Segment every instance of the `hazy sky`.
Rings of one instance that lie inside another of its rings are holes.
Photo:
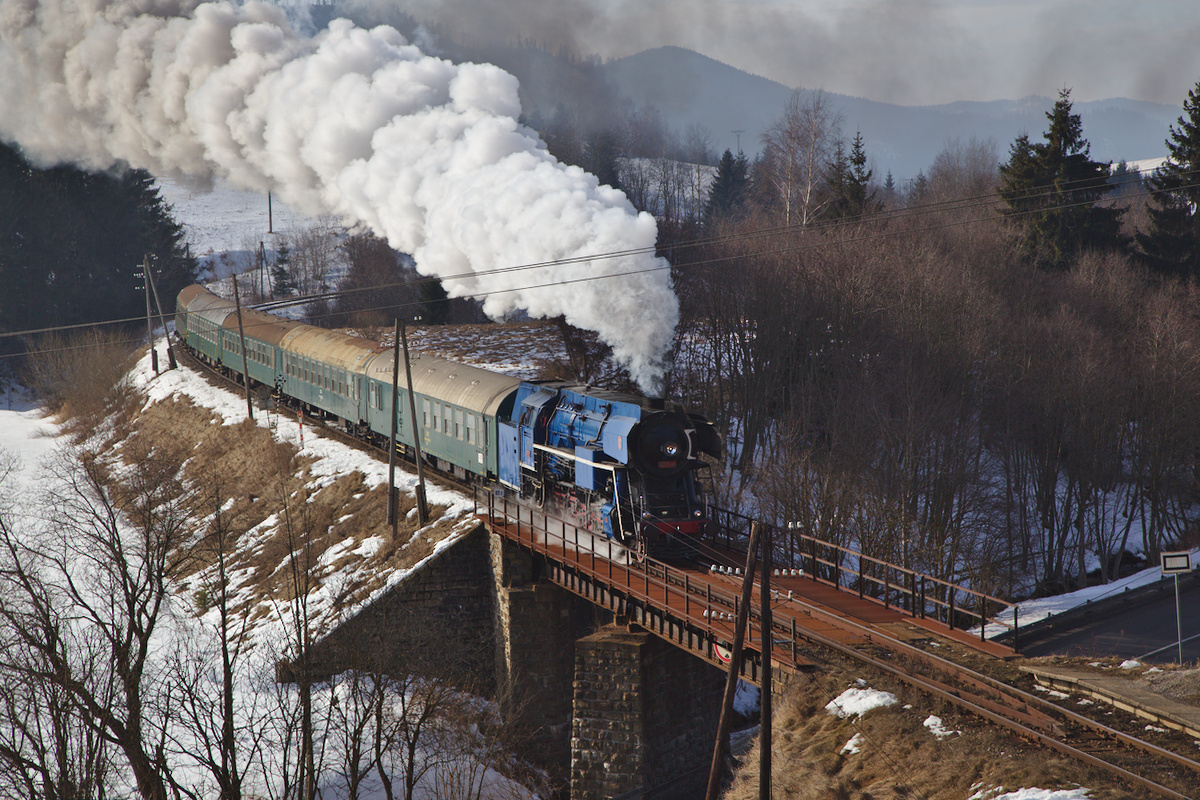
[[[962,100],[1016,99],[1031,94],[1052,96],[1066,86],[1079,101],[1121,96],[1180,105],[1200,78],[1200,0],[500,0],[399,0],[419,17],[434,15],[457,30],[512,39],[522,35],[549,44],[569,44],[581,52],[617,57],[660,45],[679,45],[794,87],[815,88],[916,106]]]

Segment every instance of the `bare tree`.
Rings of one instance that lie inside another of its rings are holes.
[[[999,179],[998,166],[1000,162],[997,144],[994,139],[980,139],[972,136],[966,143],[956,138],[947,141],[942,151],[938,154],[929,170],[926,199],[938,202],[987,198],[993,194]]]
[[[71,631],[52,604],[45,602],[48,597],[22,542],[31,532],[17,529],[9,482],[17,466],[16,458],[0,450],[0,654],[0,751],[0,795],[35,798],[102,797],[109,788],[110,758],[108,743],[78,712],[68,692],[47,676],[54,668],[40,649],[25,646],[27,637],[40,641],[69,640]]]
[[[111,478],[98,449],[81,448],[61,454],[52,479],[57,488],[48,506],[47,529],[20,542],[7,535],[0,620],[17,648],[9,648],[0,670],[42,690],[53,719],[60,707],[106,743],[121,752],[144,799],[165,800],[176,787],[163,749],[163,720],[155,715],[158,697],[167,689],[152,659],[152,644],[170,596],[169,577],[178,569],[187,520],[186,495],[179,477],[184,452],[163,443],[151,448],[136,437],[125,444],[131,461],[119,483]]]
[[[251,671],[265,668],[259,660],[250,658],[248,634],[250,608],[235,609],[231,585],[232,555],[239,532],[236,519],[230,518],[220,478],[214,478],[197,491],[197,512],[210,512],[208,529],[192,551],[210,565],[198,575],[201,587],[194,597],[198,613],[215,612],[216,619],[212,631],[198,623],[197,635],[180,641],[168,664],[173,706],[172,715],[177,724],[171,736],[180,757],[195,761],[213,777],[221,800],[242,800],[246,778],[261,765],[266,710],[257,693],[237,693],[238,684],[251,685]]]
[[[831,99],[821,90],[804,93],[797,90],[789,98],[780,117],[762,135],[765,171],[783,211],[784,223],[807,225],[813,221],[824,203],[819,192],[827,167],[839,138],[840,116],[833,107]]]
[[[337,229],[332,220],[322,220],[310,226],[291,233],[286,236],[290,253],[289,267],[300,295],[305,295],[326,291],[329,287],[329,273],[338,256],[339,240]]]

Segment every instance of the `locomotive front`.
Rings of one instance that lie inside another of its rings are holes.
[[[518,391],[511,420],[499,424],[502,463],[506,452],[513,455],[500,468],[500,480],[528,499],[577,526],[606,536],[640,552],[663,552],[673,541],[700,533],[709,517],[697,471],[708,465],[702,456],[720,459],[723,445],[711,423],[675,404],[587,387],[550,383],[523,383]]]

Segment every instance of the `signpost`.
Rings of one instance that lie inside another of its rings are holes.
[[[1190,573],[1192,569],[1190,557],[1190,551],[1160,552],[1161,575],[1173,575],[1175,591],[1177,619],[1178,660],[1181,665],[1183,661],[1182,650],[1182,636],[1178,578],[1180,574]]]

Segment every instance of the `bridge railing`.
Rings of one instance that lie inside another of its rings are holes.
[[[667,609],[697,628],[707,630],[716,639],[730,642],[735,621],[741,606],[740,593],[693,578],[693,572],[650,558],[635,562],[629,559],[627,549],[602,536],[594,535],[569,521],[516,502],[510,498],[480,489],[475,492],[476,513],[503,520],[506,534],[520,544],[569,564],[581,574],[604,583],[623,594],[625,601],[648,608]],[[760,650],[763,639],[757,601],[751,601],[746,640],[747,647]],[[796,631],[793,620],[791,632],[791,654],[794,663],[798,660]],[[776,623],[773,627],[782,635],[788,632],[787,626]]]
[[[966,629],[977,623],[981,640],[986,640],[989,625],[1013,631],[1012,648],[1018,649],[1019,621],[1016,604],[789,529],[770,526],[772,533],[772,561],[780,569],[799,570],[804,576],[922,619],[932,619],[952,629]],[[506,495],[477,489],[475,493],[476,509],[485,508],[491,517],[500,516],[517,523],[508,529],[511,536],[535,550],[549,552],[549,547],[563,548],[561,556],[589,576],[630,587],[636,601],[664,602],[678,596],[689,616],[701,587],[694,586],[689,573],[652,558],[633,563],[626,548],[563,519],[517,502]],[[707,536],[708,541],[742,553],[746,551],[752,518],[727,510],[713,508],[711,516],[718,525]],[[736,613],[739,597],[710,588],[699,610],[710,613]],[[996,616],[1010,607],[1013,613],[1012,623]]]
[[[965,629],[978,624],[980,640],[986,639],[989,625],[1013,631],[1013,648],[1017,649],[1019,633],[1019,609],[1014,603],[802,533],[796,529],[767,526],[771,528],[772,562],[782,568],[797,569],[813,580],[826,583],[918,618],[935,620],[951,628]],[[741,552],[747,548],[752,518],[726,509],[711,508],[711,516],[716,524],[706,537],[714,543]],[[1012,613],[1012,622],[999,616],[1010,609]]]

